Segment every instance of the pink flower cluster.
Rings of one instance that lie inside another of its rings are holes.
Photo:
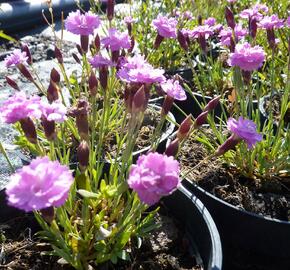
[[[112,61],[100,55],[96,55],[94,56],[92,57],[94,58],[89,59],[89,63],[95,68],[106,67],[112,66],[115,64]]]
[[[262,135],[258,133],[257,134],[256,125],[253,121],[244,118],[240,116],[238,120],[231,118],[228,119],[227,124],[227,128],[239,138],[247,143],[248,148],[252,148],[256,143],[262,140]]]
[[[68,16],[65,21],[65,26],[66,30],[73,33],[78,35],[87,36],[93,34],[94,30],[97,29],[100,25],[100,21],[99,17],[95,15],[90,12],[83,14],[80,13],[80,9],[75,12],[70,12]]]
[[[265,16],[264,18],[260,20],[259,25],[261,28],[266,29],[275,29],[282,28],[284,25],[284,20],[278,18],[278,16],[274,14],[274,15],[269,16]]]
[[[176,19],[172,18],[169,18],[165,16],[163,16],[159,14],[157,18],[152,21],[153,25],[157,30],[159,35],[165,38],[176,38],[177,36],[176,31],[177,23],[178,23]]]
[[[186,100],[187,97],[185,92],[178,80],[169,79],[164,82],[161,83],[161,88],[166,94],[174,99],[182,101],[182,100]]]
[[[163,75],[165,70],[161,69],[156,69],[145,60],[143,56],[139,55],[135,55],[135,56],[127,59],[122,65],[119,71],[118,72],[118,77],[123,81],[130,83],[151,83],[162,82],[166,79]]]
[[[131,46],[131,41],[127,33],[123,32],[120,32],[113,28],[112,28],[108,30],[109,34],[109,35],[101,40],[101,43],[105,46],[103,47],[109,48],[112,52],[121,50],[122,49],[129,49]]]
[[[162,196],[170,195],[179,186],[180,182],[179,174],[180,170],[178,161],[171,157],[157,153],[149,153],[149,154],[140,156],[137,161],[137,165],[132,165],[130,171],[129,175],[128,182],[129,187],[136,191],[141,201],[149,205],[152,205],[158,202]]]
[[[34,96],[27,98],[25,93],[21,92],[17,92],[16,94],[4,102],[0,108],[0,117],[3,122],[10,124],[15,123],[20,120],[26,118],[32,118],[39,119],[43,116],[49,121],[62,122],[66,120],[67,108],[63,104],[59,102],[55,102],[51,104],[40,100],[39,96]]]
[[[198,25],[200,26],[196,26],[193,30],[189,32],[189,36],[192,38],[206,37],[204,38],[206,39],[210,36],[214,34],[213,30],[212,29],[209,25]]]
[[[258,46],[251,47],[250,43],[244,42],[246,43],[236,45],[235,52],[230,54],[229,61],[228,59],[228,64],[231,66],[237,66],[246,71],[251,71],[256,70],[262,66],[266,55],[262,47]]]
[[[255,20],[259,21],[263,18],[263,14],[260,12],[268,13],[268,7],[266,5],[262,4],[256,4],[251,8],[243,10],[240,14],[240,17],[246,19],[257,19]]]
[[[5,65],[8,69],[8,67],[12,67],[17,66],[17,65],[26,63],[28,59],[27,53],[23,51],[23,53],[20,49],[16,49],[11,53],[13,54],[8,55],[4,60]]]
[[[232,29],[230,28],[225,28],[220,31],[219,36],[221,40],[221,44],[225,46],[230,46],[231,44],[232,33]],[[242,25],[238,24],[237,24],[234,29],[235,37],[236,41],[238,41],[240,40],[247,35],[248,31],[246,29],[242,28]]]
[[[8,197],[8,204],[23,210],[27,212],[47,208],[53,206],[58,207],[64,204],[68,196],[68,193],[73,182],[73,177],[71,172],[68,167],[62,165],[57,161],[50,161],[48,157],[39,157],[31,161],[29,165],[17,170],[17,172],[11,176],[10,181],[6,187],[6,193]]]

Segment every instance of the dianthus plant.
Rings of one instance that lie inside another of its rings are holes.
[[[52,249],[51,254],[62,258],[74,268],[83,270],[109,262],[117,263],[118,259],[130,260],[130,250],[140,245],[142,237],[154,227],[153,217],[157,209],[150,212],[145,212],[149,206],[156,204],[162,197],[170,194],[179,186],[179,163],[172,158],[156,152],[161,132],[174,98],[185,99],[184,91],[177,81],[169,80],[166,84],[164,70],[152,67],[141,55],[130,55],[132,43],[129,35],[113,27],[113,8],[108,1],[108,23],[99,19],[96,15],[90,12],[83,14],[79,11],[70,13],[64,23],[66,30],[80,37],[80,42],[77,46],[78,54],[73,53],[73,57],[81,72],[67,73],[67,67],[63,58],[62,43],[58,40],[55,47],[56,67],[51,70],[49,86],[44,86],[33,72],[33,58],[27,45],[23,45],[21,50],[16,50],[4,60],[7,68],[17,68],[27,80],[44,94],[42,98],[38,96],[29,96],[20,91],[17,82],[7,77],[7,83],[17,91],[0,106],[0,117],[3,122],[13,125],[20,132],[16,142],[31,158],[29,164],[14,172],[6,189],[7,199],[9,204],[25,211],[33,211],[43,230],[38,233],[43,240],[51,244]],[[144,114],[149,107],[148,102],[152,86],[163,83],[165,94],[168,93],[166,104],[160,113],[160,122],[153,135],[150,153],[139,156],[136,164],[132,165],[137,138],[143,122]],[[97,32],[101,24],[107,31],[106,36],[99,37]]]

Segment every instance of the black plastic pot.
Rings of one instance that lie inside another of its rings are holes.
[[[224,253],[224,270],[266,269],[269,270],[285,269],[290,269],[290,247],[289,243],[290,235],[290,222],[283,221],[269,218],[242,210],[222,200],[207,192],[195,184],[185,179],[182,184],[200,199],[211,214],[216,224],[218,230],[220,234]]]
[[[50,18],[50,15],[46,1],[33,1],[30,3],[26,1],[20,0],[16,0],[14,1],[1,1],[2,3],[0,10],[0,16],[1,30],[3,30],[7,33],[19,32],[19,30],[29,29],[40,26],[40,24],[46,24],[46,23],[42,15],[42,10],[47,17]],[[52,0],[53,12],[55,21],[61,18],[62,11],[65,16],[71,11],[75,10],[78,8],[75,0]],[[83,10],[88,10],[90,6],[89,0],[80,0],[79,2]],[[106,2],[102,2],[102,10],[105,10],[106,6]],[[122,0],[117,0],[116,3],[120,3],[125,2]]]
[[[163,199],[166,207],[169,208],[172,214],[180,223],[184,225],[184,228],[188,235],[190,241],[196,252],[198,252],[202,260],[203,264],[205,270],[222,270],[222,263],[223,259],[222,248],[219,233],[213,220],[209,212],[203,204],[193,193],[188,190],[185,186],[181,185],[178,190],[171,195]]]

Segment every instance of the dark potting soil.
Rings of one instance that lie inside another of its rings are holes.
[[[202,266],[198,264],[194,254],[190,253],[189,241],[184,233],[180,224],[169,216],[164,210],[157,214],[155,220],[160,227],[149,234],[147,238],[143,239],[140,249],[131,248],[131,261],[120,261],[116,266],[110,263],[93,269],[106,270],[203,270]],[[2,245],[2,249],[0,253],[0,269],[15,270],[72,270],[73,268],[64,263],[56,257],[51,256],[44,254],[52,250],[49,245],[40,241],[32,232],[27,221],[33,219],[33,215],[27,216],[8,221],[0,226],[0,237]]]
[[[190,136],[185,142],[181,149],[178,159],[181,165],[181,171],[186,173],[186,178],[195,182],[202,188],[219,198],[239,208],[251,212],[265,216],[282,220],[290,221],[290,177],[274,178],[261,181],[261,179],[250,179],[243,176],[235,168],[226,166],[221,159],[215,158],[201,163],[197,168],[192,168],[209,155],[208,150],[199,142]]]
[[[281,110],[282,94],[280,93],[275,93],[271,99],[269,95],[265,100],[264,107],[265,111],[267,114],[268,115],[270,114],[270,110],[272,110],[274,121],[279,122],[281,117]],[[286,112],[284,116],[284,121],[286,125],[290,123],[290,107],[289,107]],[[271,107],[272,105],[272,109]]]

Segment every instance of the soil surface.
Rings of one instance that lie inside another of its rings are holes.
[[[140,249],[132,249],[131,258],[131,262],[120,261],[117,265],[108,264],[92,269],[107,270],[203,270],[203,267],[197,263],[194,254],[190,253],[189,241],[185,235],[180,224],[165,213],[159,212],[156,216],[155,221],[160,227],[148,235],[148,238],[143,239]],[[36,236],[33,236],[33,232],[38,228],[32,215],[27,215],[24,217],[20,217],[9,221],[1,225],[0,230],[0,242],[2,246],[0,254],[0,269],[15,270],[70,270],[74,269],[66,265],[62,264],[58,258],[45,255],[45,253],[50,251],[50,246],[39,241]]]
[[[272,179],[268,179],[264,182],[258,179],[253,180],[242,176],[235,168],[226,166],[221,159],[214,158],[209,161],[202,162],[197,168],[192,168],[209,155],[209,153],[203,145],[192,137],[185,141],[178,158],[181,164],[181,171],[186,173],[189,180],[192,179],[201,187],[219,198],[239,208],[261,215],[282,220],[290,221],[290,177]]]

